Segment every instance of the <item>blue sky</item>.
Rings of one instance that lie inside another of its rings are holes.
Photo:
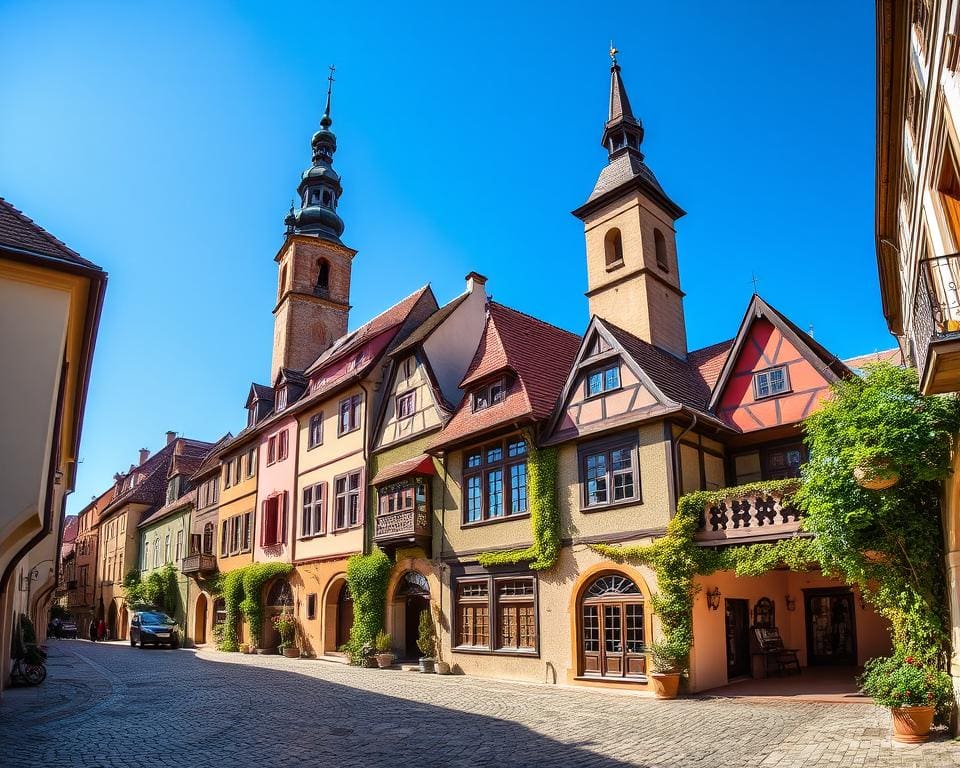
[[[144,447],[157,450],[167,429],[210,441],[242,427],[248,384],[269,379],[277,251],[282,242],[282,223],[321,113],[328,64],[337,64],[333,117],[339,144],[336,165],[343,178],[344,242],[360,251],[354,262],[352,327],[428,281],[442,303],[462,291],[468,270],[483,272],[496,299],[579,333],[588,322],[582,225],[568,213],[584,201],[606,159],[599,142],[606,113],[610,38],[615,40],[633,108],[645,125],[644,153],[665,189],[688,213],[678,224],[678,247],[691,349],[734,335],[757,277],[762,295],[841,357],[893,346],[881,317],[873,242],[874,166],[874,9],[870,3],[500,3],[460,6],[448,3],[57,3],[0,1],[0,194],[110,274],[86,420],[78,485],[68,507],[75,513]]]

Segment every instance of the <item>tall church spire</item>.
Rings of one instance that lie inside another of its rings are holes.
[[[602,139],[602,144],[608,151],[611,159],[620,152],[632,152],[644,159],[640,149],[644,134],[642,123],[634,117],[621,74],[621,70],[616,58],[618,51],[611,43],[610,53],[611,61],[611,74],[609,112]]]
[[[289,213],[285,220],[287,234],[297,234],[312,235],[339,243],[339,238],[344,229],[344,223],[336,212],[337,205],[342,192],[339,175],[333,168],[333,157],[337,148],[336,137],[330,129],[332,119],[330,114],[335,67],[331,65],[324,112],[320,122],[320,129],[312,137],[312,166],[302,174],[298,190],[300,208]]]

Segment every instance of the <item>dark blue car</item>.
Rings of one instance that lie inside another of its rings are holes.
[[[145,645],[166,645],[172,648],[178,648],[180,644],[180,633],[175,621],[164,613],[157,611],[139,611],[134,613],[131,623],[129,636],[131,646],[139,645],[142,649]]]

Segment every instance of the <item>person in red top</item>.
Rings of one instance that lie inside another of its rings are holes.
[[[106,638],[106,626],[105,622],[103,618],[101,618],[98,623],[97,632],[98,639],[103,642]]]

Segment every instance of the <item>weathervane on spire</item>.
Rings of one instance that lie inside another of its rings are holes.
[[[328,128],[332,123],[330,116],[332,89],[332,85],[334,81],[335,66],[330,64],[329,68],[328,83],[328,87],[324,112],[321,121],[321,127]]]
[[[619,51],[614,45],[612,38],[610,42],[609,54],[611,58],[612,65],[617,66],[617,59],[616,57]]]

